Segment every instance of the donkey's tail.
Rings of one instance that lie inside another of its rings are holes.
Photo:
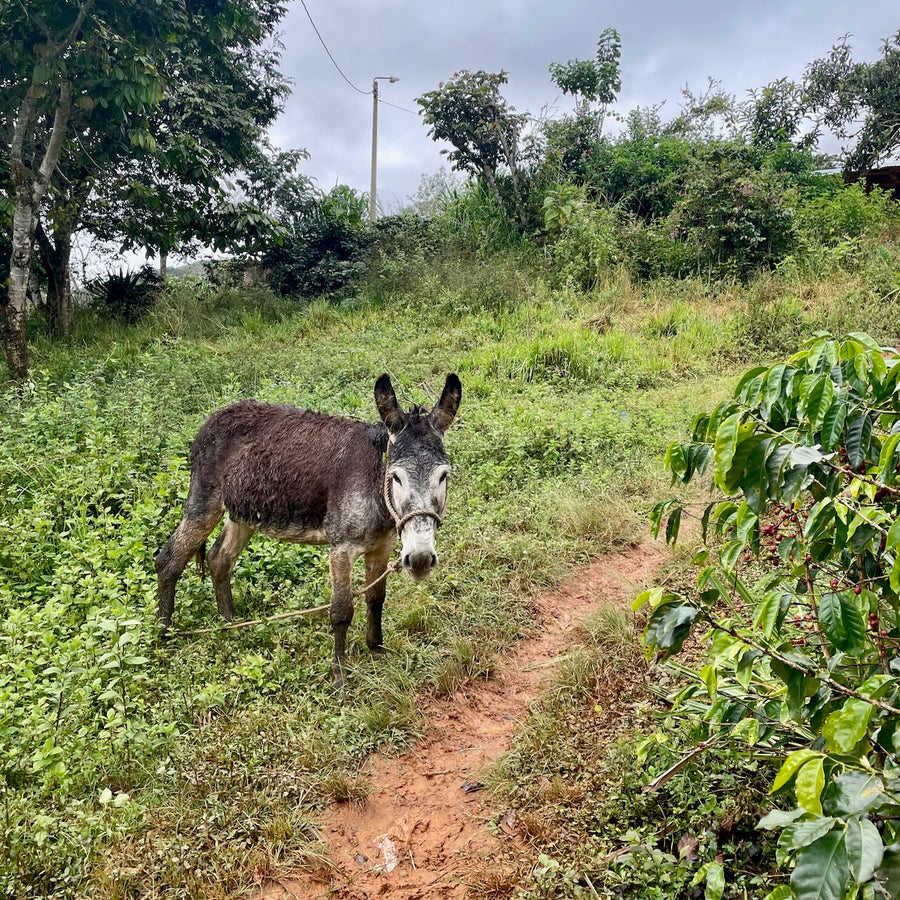
[[[207,569],[206,562],[206,543],[205,539],[198,549],[195,555],[196,569],[197,575],[202,579],[205,577]]]

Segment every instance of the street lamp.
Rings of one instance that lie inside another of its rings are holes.
[[[391,83],[396,83],[400,78],[393,76],[378,76],[373,79],[373,87],[372,91],[373,97],[372,141],[371,162],[370,208],[370,222],[374,223],[376,219],[376,178],[377,156],[377,127],[378,105],[378,80],[387,80]]]

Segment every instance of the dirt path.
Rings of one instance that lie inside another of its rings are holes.
[[[492,680],[467,684],[451,697],[434,701],[423,711],[428,726],[424,737],[401,756],[373,755],[364,768],[374,788],[364,805],[342,804],[329,806],[320,822],[335,869],[320,876],[283,880],[264,889],[256,900],[311,900],[329,897],[357,899],[377,897],[395,900],[465,897],[467,873],[499,859],[503,843],[486,828],[489,815],[485,795],[476,789],[480,772],[509,748],[517,727],[555,668],[554,659],[567,650],[582,619],[604,602],[626,603],[653,578],[665,558],[665,548],[650,540],[620,553],[607,555],[573,573],[558,589],[537,598],[537,624],[501,664]]]

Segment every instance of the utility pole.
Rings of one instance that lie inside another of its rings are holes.
[[[373,98],[371,169],[370,196],[370,223],[374,224],[376,220],[376,189],[377,179],[376,175],[377,169],[377,129],[379,96],[377,80],[387,80],[391,83],[396,83],[399,79],[395,76],[376,76],[373,80],[372,94]]]

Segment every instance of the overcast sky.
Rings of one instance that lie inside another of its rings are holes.
[[[747,91],[784,76],[798,79],[807,63],[825,54],[844,34],[850,34],[855,59],[871,61],[879,56],[882,39],[900,30],[899,0],[869,0],[865,3],[836,0],[786,0],[659,2],[647,0],[613,3],[600,0],[455,0],[447,3],[417,0],[306,0],[306,7],[338,65],[357,88],[370,93],[373,76],[398,76],[398,83],[379,82],[381,98],[408,111],[380,104],[378,135],[378,200],[386,211],[395,210],[417,191],[422,176],[448,166],[416,112],[415,99],[462,69],[507,70],[510,79],[503,95],[519,111],[538,115],[545,106],[558,114],[571,111],[571,99],[559,96],[548,76],[549,63],[592,58],[600,32],[607,27],[617,28],[622,39],[620,111],[665,102],[663,117],[677,114],[684,85],[702,91],[709,76],[721,81],[723,88],[743,100]],[[293,0],[282,24],[283,70],[293,81],[293,93],[272,133],[273,144],[283,149],[303,147],[311,154],[303,169],[326,191],[339,181],[368,192],[370,175],[372,95],[359,93],[342,78],[323,48],[300,1]]]

